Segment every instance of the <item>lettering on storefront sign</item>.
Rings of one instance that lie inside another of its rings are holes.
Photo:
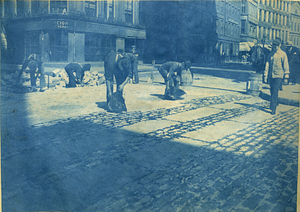
[[[66,21],[56,21],[56,27],[59,28],[68,28],[68,22]]]

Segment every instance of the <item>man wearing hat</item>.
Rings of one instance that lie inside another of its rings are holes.
[[[283,79],[288,79],[289,77],[289,70],[288,59],[286,53],[280,49],[281,44],[281,40],[277,38],[273,41],[272,46],[272,51],[268,57],[265,68],[264,73],[264,80],[266,84],[269,79],[271,98],[270,107],[272,116],[273,115],[275,115],[278,99],[278,94],[280,86],[280,85]]]
[[[287,55],[289,63],[289,68],[290,74],[289,83],[295,84],[298,82],[299,84],[299,76],[300,58],[299,49],[295,47],[293,47],[293,43],[291,41],[287,41],[286,46],[286,51],[285,51]]]
[[[68,75],[69,79],[69,83],[67,86],[68,88],[75,87],[76,87],[76,84],[81,84],[82,81],[84,76],[85,71],[90,71],[91,65],[89,64],[85,64],[83,65],[79,63],[73,62],[65,66],[65,70]]]

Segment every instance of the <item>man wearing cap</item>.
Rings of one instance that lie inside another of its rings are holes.
[[[300,59],[299,48],[298,50],[295,46],[294,48],[293,45],[291,41],[287,41],[286,46],[286,51],[285,51],[287,55],[289,63],[289,68],[290,74],[289,83],[295,84],[298,82],[299,84],[299,75]]]
[[[179,86],[180,77],[182,70],[186,70],[186,69],[190,68],[191,64],[189,61],[184,62],[180,63],[171,61],[163,64],[158,68],[158,70],[164,79],[166,85],[165,94],[164,94],[166,99],[170,100],[174,100],[176,99],[174,96],[173,92],[172,92],[174,88],[178,88]]]
[[[281,44],[281,40],[279,39],[275,39],[272,44],[272,51],[268,57],[265,68],[264,73],[264,80],[266,84],[269,79],[271,98],[270,107],[272,116],[274,114],[275,116],[278,99],[278,94],[280,86],[281,83],[283,79],[288,79],[289,77],[289,70],[288,59],[286,53],[280,49]]]

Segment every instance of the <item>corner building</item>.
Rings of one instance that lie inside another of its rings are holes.
[[[290,27],[291,5],[291,1],[275,0],[242,0],[241,3],[242,12],[241,17],[241,42],[250,42],[269,45],[276,37],[280,37],[284,43],[290,39]]]
[[[2,31],[5,36],[7,45],[6,59],[10,60],[8,63],[20,64],[32,53],[38,54],[47,66],[64,63],[75,62],[80,62],[101,63],[104,59],[105,55],[111,50],[121,49],[128,51],[132,45],[136,46],[137,53],[143,52],[143,42],[146,37],[146,32],[143,23],[140,19],[139,1],[135,0],[117,1],[112,0],[108,1],[89,0],[83,1],[37,0],[29,0],[25,1],[19,0],[1,0],[1,13]]]
[[[290,24],[290,41],[292,41],[293,45],[299,48],[300,48],[300,2],[294,1],[296,2],[292,2],[291,7]]]
[[[142,1],[143,5],[145,17],[145,24],[147,31],[147,39],[145,43],[145,53],[147,62],[154,60],[161,62],[165,62],[169,60],[181,61],[185,60],[189,60],[194,63],[203,64],[214,62],[217,54],[222,55],[225,60],[237,60],[239,51],[240,21],[240,4],[236,1],[220,0],[206,1]]]

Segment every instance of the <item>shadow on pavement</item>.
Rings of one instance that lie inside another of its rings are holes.
[[[154,96],[160,99],[165,100],[165,95],[159,94],[151,94],[149,95]]]
[[[279,145],[267,150],[265,154],[259,158],[235,154],[225,151],[218,151],[213,148],[189,145],[177,142],[172,139],[163,138],[136,133],[120,129],[106,127],[87,119],[71,120],[73,119],[50,126],[35,127],[23,126],[22,135],[16,137],[10,133],[6,134],[6,141],[2,145],[2,169],[3,211],[134,211],[138,210],[161,211],[176,211],[179,207],[185,211],[192,210],[205,211],[221,209],[225,211],[239,210],[241,204],[244,210],[265,211],[265,207],[271,207],[280,203],[282,208],[289,208],[296,209],[295,201],[297,178],[297,169],[293,166],[287,175],[281,175],[273,171],[284,160],[293,161],[298,153],[292,149]],[[288,195],[284,195],[287,187],[291,188]],[[280,150],[285,147],[285,151]]]
[[[271,113],[271,111],[270,111],[268,106],[266,109],[266,107],[253,104],[241,103],[236,103],[234,104],[238,104],[243,106],[255,108],[262,111],[267,113]]]
[[[95,102],[97,106],[98,107],[107,111],[108,111],[108,108],[106,100],[105,102]]]
[[[243,94],[247,94],[246,91],[241,91],[228,89],[218,88],[213,87],[201,86],[193,85],[193,87],[195,87],[209,89],[221,90],[226,91],[235,92]]]
[[[198,69],[192,68],[191,72],[192,71],[195,75],[195,73],[199,74],[208,75],[216,77],[228,79],[232,79],[234,83],[235,82],[247,82],[251,74],[251,72],[245,72],[236,70],[236,71],[233,70],[229,71],[223,70],[217,69],[219,70],[209,69]]]

